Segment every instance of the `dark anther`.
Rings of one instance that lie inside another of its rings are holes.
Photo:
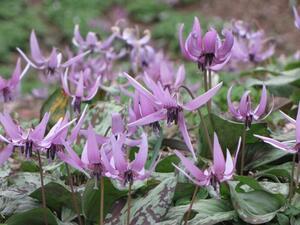
[[[247,116],[246,117],[245,122],[245,126],[247,130],[251,128],[252,123],[253,119],[253,116],[251,115]]]
[[[93,169],[92,167],[93,173],[92,172],[93,177],[94,177],[98,180],[100,180],[101,176],[102,176],[103,168],[101,163],[97,163],[99,164],[93,164]]]
[[[170,124],[173,122],[177,125],[178,123],[178,117],[180,108],[176,107],[171,107],[167,109],[167,123]]]
[[[124,177],[124,184],[125,186],[128,182],[131,186],[133,183],[133,174],[132,170],[129,170],[125,172]]]
[[[53,160],[55,159],[56,153],[60,151],[64,151],[64,146],[62,145],[56,145],[54,144],[50,146],[51,147],[47,149],[47,158]]]
[[[74,109],[74,112],[80,114],[81,112],[81,97],[76,97],[74,103],[74,107],[73,105]]]
[[[249,61],[251,62],[255,62],[255,55],[251,53],[249,55]]]
[[[8,102],[12,100],[11,92],[10,92],[9,88],[4,88],[3,90],[3,94],[4,102]]]
[[[158,133],[161,129],[161,127],[158,121],[151,123],[150,125],[155,133]]]
[[[25,157],[29,158],[32,157],[32,153],[33,143],[32,141],[26,141],[25,146]]]

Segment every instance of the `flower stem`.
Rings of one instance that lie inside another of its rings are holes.
[[[296,180],[296,188],[298,188],[299,183],[299,179],[300,165],[300,153],[298,153],[297,156],[297,165]]]
[[[245,125],[244,127],[242,139],[241,157],[240,171],[240,175],[243,175],[244,167],[245,156],[245,152],[246,138],[247,128]]]
[[[208,89],[211,89],[212,87],[212,76],[210,68],[208,71]],[[211,99],[208,101],[209,113],[211,112],[211,107],[212,101]]]
[[[197,111],[199,116],[202,123],[203,128],[204,130],[208,145],[210,149],[211,153],[213,153],[212,144],[209,134],[208,128],[203,116],[200,109],[198,107]],[[184,85],[181,85],[181,88],[185,89],[192,99],[194,99],[195,98],[193,94],[189,88]]]
[[[294,174],[296,159],[296,154],[293,154],[293,158],[292,169],[291,173],[290,186],[289,200],[291,201],[292,199],[293,194],[294,190],[293,190],[294,188],[294,184],[293,186],[294,180]]]
[[[128,192],[127,207],[127,225],[131,224],[130,223],[130,216],[131,202],[131,185],[132,185],[130,181],[129,184]]]
[[[100,219],[99,224],[102,225],[104,224],[104,178],[105,177],[101,176],[100,181]]]
[[[45,190],[44,186],[43,171],[41,159],[40,153],[41,152],[37,151],[39,167],[40,174],[40,178],[42,194],[42,203],[44,210],[44,219],[45,225],[48,225],[48,221],[46,209],[47,209],[46,204]]]
[[[193,205],[196,198],[196,195],[198,191],[199,187],[197,185],[194,190],[194,191],[191,202],[190,203],[187,213],[187,216],[186,216],[184,221],[184,225],[187,225],[188,221],[189,220],[192,208]]]
[[[80,211],[76,196],[75,194],[73,181],[69,168],[68,164],[66,163],[65,163],[67,175],[69,180],[70,187],[72,198],[73,205],[75,210],[77,214],[78,222],[79,220],[79,225],[83,225],[80,213]]]

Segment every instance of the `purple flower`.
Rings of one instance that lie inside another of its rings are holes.
[[[294,23],[295,23],[296,28],[300,30],[300,17],[298,13],[297,9],[294,5],[293,7],[293,11],[295,19]]]
[[[50,55],[47,57],[44,56],[41,51],[34,31],[31,32],[30,41],[31,59],[29,59],[26,55],[21,49],[17,48],[18,51],[21,55],[33,68],[44,71],[45,75],[54,75],[60,67],[61,68],[65,68],[71,65],[89,53],[90,52],[86,52],[76,56],[70,59],[64,63],[62,63],[62,54],[58,52],[56,48],[53,48]]]
[[[188,59],[198,63],[199,67],[203,70],[209,69],[214,71],[219,70],[229,61],[234,40],[233,36],[231,32],[226,30],[224,32],[225,39],[222,43],[218,34],[215,30],[211,28],[202,38],[202,33],[200,23],[197,17],[195,17],[193,25],[192,30],[189,34],[186,40],[184,42],[183,36],[183,32],[184,24],[181,24],[179,30],[179,40],[182,53],[184,57]]]
[[[185,79],[185,70],[184,65],[180,65],[176,73],[173,65],[170,61],[165,58],[162,52],[158,52],[155,56],[154,60],[144,69],[145,73],[154,81],[157,82],[161,82],[161,84],[165,87],[163,88],[168,88],[177,92],[179,88],[183,83]]]
[[[69,114],[67,113],[64,117],[64,119],[60,122],[62,123],[57,123],[49,132],[43,140],[40,145],[47,153],[47,158],[51,158],[53,161],[55,157],[57,153],[57,152],[64,151],[64,146],[63,146],[65,142],[70,143],[74,143],[76,140],[81,128],[84,121],[84,120],[88,106],[86,106],[83,111],[75,126],[73,128],[69,135],[68,134],[68,129],[67,129],[71,124],[75,122],[76,119],[73,120],[69,122]]]
[[[118,138],[111,136],[110,138],[111,156],[109,159],[107,152],[103,149],[104,154],[102,155],[102,159],[104,164],[107,171],[106,176],[119,180],[124,186],[128,183],[132,184],[135,180],[143,180],[148,178],[154,170],[158,160],[152,165],[151,165],[149,170],[145,170],[145,164],[147,160],[148,152],[148,147],[147,136],[143,133],[142,139],[139,145],[139,150],[135,157],[134,161],[130,161],[126,158],[126,154],[124,151],[125,140],[125,136],[121,134]],[[107,145],[103,145],[102,149],[108,146]]]
[[[79,157],[71,147],[71,142],[62,141],[66,151],[61,151],[57,152],[57,154],[59,158],[73,167],[86,174],[90,174],[97,179],[101,178],[100,177],[105,175],[105,168],[103,165],[102,159],[101,158],[101,154],[105,154],[101,151],[100,150],[101,146],[98,145],[96,134],[93,129],[93,128],[90,124],[87,131],[87,140],[82,153],[81,158],[79,158]]]
[[[13,73],[12,72],[11,78],[7,80],[3,78],[0,75],[0,93],[2,93],[2,95],[4,102],[8,102],[12,100],[13,96],[13,93],[16,92],[16,91],[21,80],[24,75],[25,75],[29,68],[29,64],[28,63],[26,67],[22,72],[21,69],[21,61],[22,60],[18,59],[16,66]]]
[[[79,29],[79,25],[76,25],[74,29],[74,34],[73,41],[74,45],[80,48],[80,50],[85,51],[89,50],[92,52],[99,52],[103,50],[108,49],[112,43],[115,37],[115,36],[113,33],[106,41],[102,42],[99,40],[97,34],[93,32],[88,32],[85,39],[81,36]]]
[[[229,110],[232,116],[236,119],[244,122],[246,127],[250,129],[253,120],[255,121],[266,118],[272,111],[272,107],[270,111],[265,117],[261,118],[263,114],[267,113],[266,112],[267,102],[267,91],[265,85],[263,85],[262,93],[261,96],[260,101],[256,108],[253,110],[251,106],[251,102],[250,91],[246,91],[243,95],[237,108],[234,105],[231,101],[231,93],[233,86],[230,87],[227,94],[227,101]]]
[[[184,167],[186,171],[186,172],[174,164],[173,164],[175,168],[179,170],[181,172],[190,180],[195,184],[199,186],[206,186],[210,185],[210,183],[211,171],[206,169],[204,171],[200,169],[195,165],[194,166],[194,162],[183,156],[179,151],[175,150],[175,153],[181,161],[181,162]]]
[[[185,104],[181,104],[178,100],[179,98],[178,93],[170,93],[169,89],[164,89],[160,83],[156,83],[149,78],[150,77],[145,76],[145,82],[150,89],[151,93],[138,82],[129,75],[125,73],[126,77],[131,84],[139,93],[148,99],[155,108],[155,112],[141,118],[136,121],[129,124],[129,126],[138,126],[142,125],[151,124],[163,120],[167,120],[168,125],[174,123],[179,125],[179,128],[186,143],[194,158],[196,158],[187,129],[184,117],[183,110],[192,111],[197,109],[207,103],[218,91],[221,87],[223,83],[220,83],[211,89],[196,98]]]
[[[46,129],[50,117],[49,113],[45,113],[45,114],[39,124],[33,128],[28,129],[24,129],[19,125],[14,122],[8,113],[0,114],[0,122],[5,130],[6,136],[0,135],[0,139],[10,145],[14,148],[19,147],[23,153],[24,151],[26,157],[31,157],[34,150],[40,150],[46,147],[48,143],[60,134],[60,133],[65,131],[74,121],[72,121],[66,124],[62,125],[62,118],[52,127],[45,137]],[[7,151],[12,153],[9,146]],[[12,154],[6,154],[7,158]]]
[[[214,133],[213,159],[213,163],[208,169],[204,170],[199,169],[194,163],[187,158],[182,155],[179,151],[175,151],[175,154],[180,158],[181,162],[185,168],[186,172],[177,166],[173,165],[180,171],[189,179],[194,183],[199,186],[206,186],[211,184],[216,187],[221,183],[228,180],[232,179],[235,171],[236,164],[241,142],[241,138],[240,137],[234,159],[227,148],[226,153],[226,161],[225,159],[216,133]]]
[[[241,138],[239,138],[238,145],[235,154],[234,158],[233,159],[229,151],[230,150],[226,149],[226,161],[225,159],[217,136],[215,132],[214,134],[214,138],[213,155],[213,163],[211,171],[212,171],[212,183],[215,182],[219,183],[232,179],[233,176],[235,171],[236,164],[241,143]]]
[[[232,58],[240,61],[258,63],[263,61],[267,59],[273,55],[275,51],[275,44],[274,40],[270,38],[266,38],[263,30],[259,30],[259,31],[248,34],[246,37],[235,37],[234,46],[233,44],[232,53]]]
[[[259,138],[265,142],[277,148],[290,153],[300,153],[300,102],[299,104],[298,111],[296,120],[293,119],[287,115],[285,113],[281,112],[286,119],[294,125],[296,126],[296,132],[295,130],[296,136],[296,140],[281,142],[271,138],[258,135],[253,135]]]
[[[68,82],[68,70],[67,68],[65,72],[62,76],[62,86],[64,90],[73,100],[72,99],[72,104],[74,108],[74,112],[80,114],[81,109],[80,111],[81,103],[83,101],[90,101],[97,93],[99,87],[100,81],[100,77],[97,77],[96,81],[94,82],[92,86],[88,87],[84,85],[84,80],[88,75],[89,71],[87,70],[82,71],[78,73],[79,77],[78,80],[74,81],[75,85],[76,85],[76,89],[74,93],[71,93]]]

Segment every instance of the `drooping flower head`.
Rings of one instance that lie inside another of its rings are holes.
[[[47,144],[49,143],[66,130],[74,121],[69,122],[63,124],[63,120],[61,117],[58,121],[50,130],[46,136],[46,128],[50,117],[50,113],[45,113],[42,119],[39,124],[34,127],[27,129],[22,128],[19,124],[15,123],[11,117],[8,113],[0,114],[0,121],[5,131],[5,136],[0,135],[0,139],[5,142],[9,144],[13,148],[20,148],[22,153],[28,158],[32,156],[33,151],[39,151],[47,148]],[[13,149],[9,148],[11,150],[10,154],[6,154],[7,158],[11,155]]]
[[[271,113],[272,109],[272,107],[270,111],[266,116],[262,118],[262,115],[266,114],[267,102],[267,91],[265,85],[263,85],[262,93],[261,96],[260,101],[256,108],[253,111],[252,106],[252,104],[250,95],[250,91],[246,91],[241,98],[240,103],[239,102],[237,109],[234,105],[231,100],[231,94],[233,86],[230,87],[227,94],[227,100],[229,111],[234,118],[240,121],[244,122],[246,127],[250,129],[252,122],[261,119],[263,120],[265,118]]]
[[[148,178],[154,170],[158,160],[152,165],[151,165],[149,170],[145,170],[145,164],[147,160],[148,154],[148,145],[147,138],[146,134],[142,134],[142,139],[139,145],[139,149],[138,153],[136,153],[134,161],[130,161],[126,156],[127,152],[125,150],[125,135],[120,135],[117,139],[111,135],[109,144],[104,145],[101,151],[105,153],[101,156],[104,164],[107,171],[106,176],[119,180],[124,186],[128,183],[132,184],[135,180],[144,180]],[[111,157],[109,157],[108,151],[111,147]]]
[[[258,135],[254,135],[259,138],[265,142],[277,148],[290,153],[296,153],[300,154],[300,103],[299,103],[297,116],[296,120],[295,120],[289,116],[284,113],[280,111],[285,118],[296,127],[295,133],[296,139],[291,141],[281,142],[271,138]]]
[[[32,31],[31,34],[30,39],[30,43],[31,59],[29,59],[26,55],[21,49],[17,48],[18,51],[21,55],[30,65],[31,66],[36,69],[41,70],[47,75],[53,75],[57,73],[59,68],[65,68],[71,65],[89,53],[90,52],[86,52],[78,55],[70,59],[64,63],[62,63],[62,53],[59,53],[57,49],[55,48],[52,49],[51,54],[47,57],[44,56],[41,51],[34,31]]]
[[[74,32],[73,42],[75,46],[77,46],[80,50],[85,51],[89,50],[92,52],[98,52],[103,51],[109,48],[113,41],[115,37],[115,35],[113,34],[106,40],[102,42],[99,40],[99,36],[96,33],[92,32],[88,32],[85,39],[81,36],[79,29],[79,25],[75,25]]]
[[[7,80],[0,76],[0,92],[2,95],[3,101],[6,102],[11,101],[13,98],[13,94],[18,90],[18,86],[23,76],[25,75],[29,68],[29,64],[28,63],[26,67],[22,72],[21,67],[21,61],[22,60],[18,59],[16,66],[11,76],[11,78]]]
[[[294,23],[296,27],[296,28],[300,30],[300,17],[298,12],[296,6],[293,6],[293,11],[295,19]]]
[[[203,94],[185,104],[181,104],[179,101],[179,93],[175,92],[176,93],[171,92],[167,89],[164,89],[161,83],[156,83],[150,78],[146,76],[144,81],[150,90],[148,90],[133,78],[129,75],[125,73],[126,77],[133,87],[150,102],[154,106],[155,112],[141,118],[129,124],[129,126],[138,126],[150,124],[163,120],[166,120],[168,125],[174,124],[179,125],[179,128],[186,143],[194,158],[196,158],[191,142],[187,129],[184,117],[183,110],[192,111],[197,109],[207,103],[218,91],[221,87],[223,83],[220,83]]]
[[[81,110],[80,108],[81,106],[81,102],[84,101],[90,101],[97,93],[99,86],[100,82],[100,78],[99,76],[91,86],[87,86],[84,82],[84,81],[87,77],[89,74],[89,70],[81,71],[78,74],[78,80],[72,80],[68,79],[68,70],[66,70],[64,74],[63,76],[62,74],[62,86],[65,92],[71,97],[72,97],[72,104],[74,108],[74,112],[80,114]],[[75,85],[73,86],[76,86],[75,92],[71,92],[69,82],[67,81],[69,81]]]
[[[218,138],[215,132],[214,134],[213,157],[213,161],[212,165],[208,168],[204,170],[199,169],[192,161],[182,155],[179,151],[175,151],[175,153],[179,158],[185,169],[185,171],[175,165],[174,166],[180,171],[189,179],[195,184],[199,186],[204,186],[211,185],[218,189],[219,184],[226,181],[231,180],[234,174],[238,155],[240,147],[241,141],[241,137],[239,140],[236,152],[233,159],[228,149],[226,151],[226,160],[218,140]]]
[[[229,61],[234,40],[232,33],[228,30],[224,30],[224,34],[225,40],[222,42],[216,30],[212,28],[202,37],[202,33],[200,23],[197,17],[195,17],[193,25],[192,30],[189,34],[186,40],[184,42],[183,36],[183,32],[184,24],[181,24],[179,30],[179,40],[182,53],[184,57],[188,59],[198,63],[199,67],[203,70],[219,70]]]
[[[275,43],[274,39],[266,37],[264,30],[260,29],[256,31],[252,29],[250,25],[243,21],[232,21],[232,25],[234,33],[234,44],[232,50],[232,59],[237,61],[257,63],[261,62],[267,59],[273,55],[275,51]]]

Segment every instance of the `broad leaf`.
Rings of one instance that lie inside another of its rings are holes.
[[[195,202],[192,209],[196,214],[191,220],[190,218],[189,224],[196,225],[210,225],[220,223],[220,222],[232,220],[236,215],[236,213],[233,208],[229,202],[225,200],[209,199],[203,199]],[[169,220],[175,219],[182,220],[189,207],[189,204],[185,205],[174,207],[170,209],[165,218]]]
[[[275,194],[262,190],[250,190],[247,192],[237,192],[236,189],[237,182],[228,182],[229,184],[231,196],[232,203],[240,218],[244,221],[251,224],[262,224],[266,223],[270,221],[275,217],[277,212],[283,209],[285,205],[285,199],[283,195],[279,194]]]
[[[58,225],[58,224],[55,217],[48,208],[47,210],[46,210],[42,208],[37,208],[25,212],[16,214],[9,218],[6,222],[7,225],[41,225],[45,224],[44,220],[45,216],[46,216],[48,223],[48,225]]]
[[[131,206],[131,216],[130,225],[152,225],[156,223],[161,221],[171,205],[173,196],[175,191],[176,181],[175,176],[170,178],[166,179],[153,189],[145,196],[137,199],[133,199]],[[106,225],[118,225],[125,224],[127,213],[127,205],[125,205],[122,210],[119,211],[119,213],[112,214],[108,214],[106,218]]]

